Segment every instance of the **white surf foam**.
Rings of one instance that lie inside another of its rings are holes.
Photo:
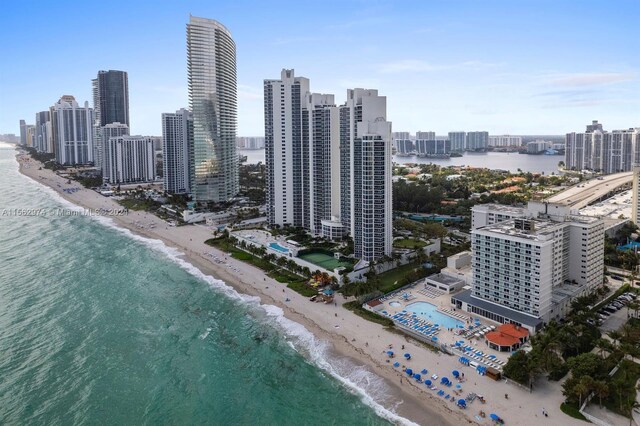
[[[383,379],[364,367],[356,365],[346,360],[330,356],[329,351],[330,346],[328,342],[317,339],[313,334],[302,325],[285,317],[282,309],[273,305],[261,304],[259,297],[243,294],[238,292],[223,281],[205,274],[193,265],[182,258],[185,254],[174,248],[169,247],[162,241],[141,236],[116,224],[112,219],[101,216],[90,216],[101,224],[115,230],[129,238],[143,244],[157,252],[161,253],[170,260],[195,277],[204,281],[211,287],[223,293],[228,297],[264,311],[268,317],[278,326],[294,349],[305,356],[311,363],[324,371],[340,382],[348,390],[358,396],[363,403],[372,408],[377,415],[395,424],[404,425],[417,425],[409,420],[398,415],[391,409],[385,408],[381,402],[388,398],[386,391],[387,387]],[[82,211],[82,208],[64,198],[53,189],[37,181],[29,179],[34,182],[57,202],[72,210]],[[395,406],[400,403],[396,401]]]

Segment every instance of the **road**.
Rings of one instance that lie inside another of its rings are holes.
[[[603,176],[601,179],[592,179],[573,186],[547,199],[548,202],[562,204],[578,209],[582,208],[597,200],[602,198],[608,193],[624,185],[632,182],[633,172],[625,172]]]

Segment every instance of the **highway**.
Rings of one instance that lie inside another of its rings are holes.
[[[579,183],[547,199],[548,202],[561,204],[569,206],[575,209],[580,209],[598,200],[603,198],[609,193],[626,184],[631,184],[633,177],[633,172],[623,172],[604,176]]]

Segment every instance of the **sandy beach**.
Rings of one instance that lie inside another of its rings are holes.
[[[386,381],[395,399],[403,402],[393,409],[399,415],[421,425],[495,424],[488,418],[488,413],[496,413],[509,425],[529,425],[548,424],[578,425],[583,423],[561,413],[559,406],[563,399],[559,384],[539,380],[533,393],[516,385],[503,381],[497,382],[476,374],[474,370],[457,362],[458,357],[432,352],[416,342],[401,335],[384,330],[382,326],[364,320],[340,306],[346,301],[338,294],[335,305],[314,303],[266,276],[261,270],[232,258],[226,254],[203,243],[212,236],[207,227],[198,225],[175,227],[151,214],[131,211],[123,215],[109,216],[116,224],[142,236],[160,240],[184,253],[184,259],[205,273],[221,280],[242,293],[259,297],[262,303],[280,307],[287,318],[301,324],[318,338],[331,343],[334,353],[351,358],[354,363],[366,366]],[[486,405],[474,400],[465,410],[457,408],[454,403],[437,396],[423,384],[408,379],[401,369],[392,367],[385,353],[390,344],[396,352],[409,352],[413,356],[409,362],[397,359],[400,363],[419,371],[425,368],[439,376],[451,376],[451,371],[455,369],[465,373],[466,381],[462,384],[464,396],[472,391],[485,397]],[[93,210],[104,209],[123,210],[117,202],[82,186],[73,180],[69,185],[66,179],[49,170],[40,169],[40,164],[23,155],[18,155],[21,174],[53,189],[65,199],[79,206]],[[487,418],[475,418],[481,410],[487,413]],[[227,264],[214,262],[212,256],[218,256]],[[81,189],[70,193],[63,190],[72,187]],[[548,413],[548,419],[541,414],[544,408]]]

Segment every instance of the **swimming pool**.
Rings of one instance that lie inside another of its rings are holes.
[[[281,246],[277,243],[275,242],[273,242],[269,244],[269,247],[279,252],[284,253],[289,253],[289,249],[286,248]]]
[[[400,307],[401,305],[401,303],[396,301],[393,301],[389,302],[389,305],[393,307]]]
[[[441,328],[455,328],[459,325],[464,325],[462,321],[455,319],[437,311],[437,307],[435,305],[425,302],[416,302],[406,306],[406,310],[414,313],[420,317],[432,323],[439,324]]]

